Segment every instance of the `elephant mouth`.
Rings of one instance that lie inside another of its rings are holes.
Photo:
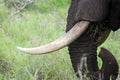
[[[56,51],[65,47],[71,43],[75,40],[82,35],[82,34],[88,27],[90,23],[91,22],[85,21],[81,21],[77,23],[76,23],[70,31],[69,31],[63,36],[52,42],[42,46],[31,48],[23,48],[18,46],[17,49],[23,52],[35,55],[37,55],[49,53],[55,51]]]

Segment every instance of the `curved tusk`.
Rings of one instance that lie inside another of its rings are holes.
[[[88,27],[90,22],[86,21],[83,21],[76,23],[70,31],[68,31],[65,35],[54,41],[48,44],[41,46],[33,48],[27,48],[17,47],[17,49],[23,52],[35,55],[38,55],[47,53],[51,52],[56,51],[67,46],[68,45],[80,36]]]

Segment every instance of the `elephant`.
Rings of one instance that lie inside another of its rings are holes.
[[[109,80],[110,75],[105,79],[106,76],[105,71],[109,70],[108,71],[108,74],[110,69],[110,68],[105,67],[104,68],[105,64],[103,64],[103,67],[99,70],[98,66],[97,57],[97,52],[96,52],[99,45],[101,45],[106,39],[109,35],[111,31],[117,31],[120,27],[120,0],[71,0],[71,4],[68,11],[67,21],[66,30],[66,34],[52,42],[42,46],[31,48],[23,48],[18,46],[17,49],[23,52],[31,54],[36,55],[44,54],[59,50],[60,49],[66,47],[68,47],[68,49],[71,60],[72,65],[77,77],[78,77],[78,80],[87,80],[85,79],[84,78],[84,74],[90,74],[89,78],[91,78],[88,80]],[[112,53],[110,53],[107,55],[103,54],[101,57],[103,61],[103,63],[109,64],[104,60],[107,60],[108,57],[109,58],[112,60],[115,57],[111,57],[108,55]],[[105,73],[103,74],[102,74],[104,78],[98,78],[102,70]],[[107,50],[106,49],[102,49],[103,53]],[[114,60],[117,67],[117,63],[115,59]],[[90,76],[96,76],[92,78]],[[116,78],[112,79],[113,80],[117,79]],[[115,70],[116,72],[118,71],[116,70]],[[108,53],[107,51],[106,53]],[[109,59],[108,61],[110,61]],[[113,67],[115,67],[114,65]],[[103,57],[104,56],[106,57]],[[117,68],[118,70],[118,67]],[[105,69],[107,70],[104,70]]]
[[[115,58],[112,54],[111,52],[104,48],[101,48],[101,50],[99,54],[99,58],[100,56],[103,62],[103,64],[101,70],[97,71],[98,72],[93,74],[97,75],[96,74],[100,77],[97,79],[105,80],[116,80],[118,73],[119,69],[118,71],[119,68],[117,67],[119,67],[117,62]],[[111,79],[110,78],[111,76]]]

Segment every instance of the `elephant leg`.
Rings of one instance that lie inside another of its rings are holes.
[[[90,72],[91,73],[98,71],[97,55],[97,51],[96,53],[97,47],[97,42],[95,38],[91,37],[91,35],[89,33],[85,32],[84,34],[68,46],[68,48],[72,64],[73,67],[76,74],[79,79],[80,77],[80,80],[86,80],[81,78],[85,78],[84,76],[88,77],[87,76]],[[86,74],[87,72],[87,75]]]

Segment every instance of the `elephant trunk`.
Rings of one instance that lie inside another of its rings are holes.
[[[70,48],[68,48],[72,64],[72,65],[77,76],[78,78],[79,76],[80,80],[85,80],[85,78],[87,77],[89,73],[93,73],[97,71],[98,71],[97,55],[97,42],[96,40],[98,39],[93,36],[93,38],[90,33],[89,35],[89,27],[84,34],[76,40],[73,42],[68,46]],[[93,80],[98,80],[94,78]],[[84,78],[83,76],[85,76],[85,75],[87,76],[85,77]],[[82,77],[81,76],[82,75]]]

